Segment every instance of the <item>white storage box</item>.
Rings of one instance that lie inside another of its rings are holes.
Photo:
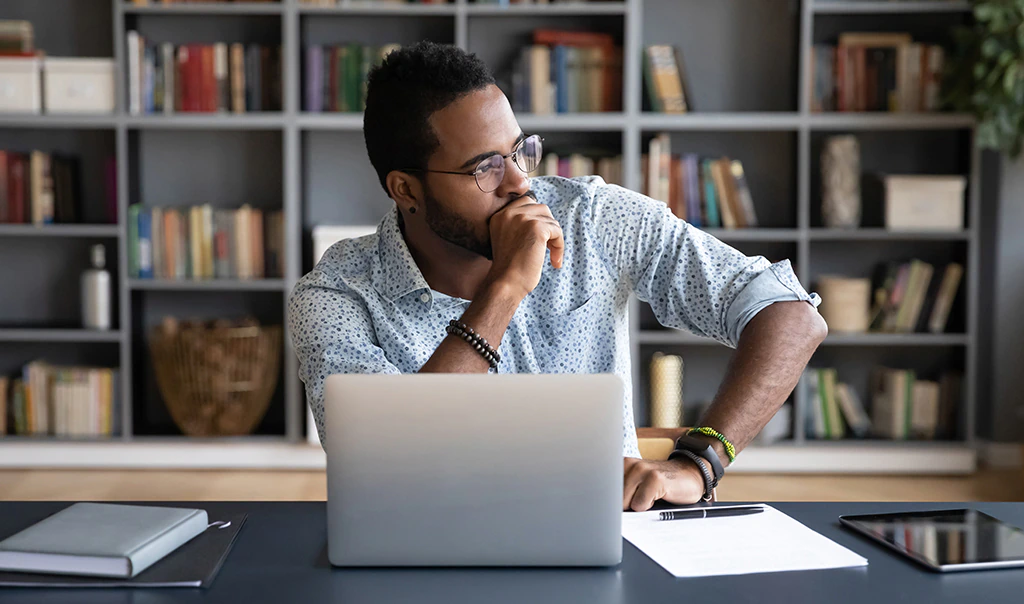
[[[966,187],[966,178],[962,176],[926,176],[922,175],[904,176],[885,176],[886,216],[886,229],[893,230],[937,231],[958,231],[964,229],[964,198]]]
[[[44,104],[46,113],[112,113],[115,109],[115,64],[113,59],[97,58],[55,58],[47,57],[44,61]]]
[[[41,109],[40,61],[39,57],[0,57],[0,113],[10,112],[23,113],[40,113]]]

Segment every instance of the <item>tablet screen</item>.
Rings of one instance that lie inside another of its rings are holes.
[[[1024,531],[976,510],[956,509],[951,510],[889,514],[844,516],[843,520],[863,532],[883,541],[899,550],[934,566],[1017,561],[1024,561]]]

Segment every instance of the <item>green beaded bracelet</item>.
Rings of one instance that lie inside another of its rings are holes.
[[[710,427],[696,427],[691,429],[687,433],[687,435],[700,434],[717,439],[723,443],[726,452],[729,458],[730,463],[734,462],[736,457],[736,453],[734,445],[723,435]]]

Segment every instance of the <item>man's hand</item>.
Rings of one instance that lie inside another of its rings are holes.
[[[551,263],[554,268],[561,268],[564,252],[564,242],[561,228],[546,205],[540,204],[527,195],[512,202],[491,217],[489,224],[493,257],[493,264],[488,278],[489,282],[503,281],[523,298],[534,289],[539,282],[546,249],[551,249]]]
[[[650,509],[656,500],[663,499],[672,504],[683,505],[693,504],[701,500],[704,492],[704,480],[701,472],[692,460],[650,461],[633,458],[624,458],[624,469],[623,511],[645,511]]]

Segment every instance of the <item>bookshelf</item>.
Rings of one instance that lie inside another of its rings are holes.
[[[0,135],[20,147],[51,146],[82,154],[95,147],[117,157],[119,225],[0,226],[0,265],[25,246],[47,258],[40,273],[0,271],[0,278],[33,284],[65,281],[51,296],[76,298],[78,269],[65,266],[95,240],[115,246],[116,330],[102,334],[66,328],[75,304],[53,302],[43,315],[16,316],[32,326],[13,325],[0,310],[0,370],[7,372],[40,355],[59,363],[100,362],[121,367],[125,435],[106,443],[22,438],[0,439],[0,466],[322,468],[323,452],[305,444],[305,400],[294,357],[286,345],[278,388],[265,420],[252,437],[198,440],[177,436],[155,388],[146,348],[146,330],[167,313],[180,317],[252,314],[265,323],[282,324],[288,292],[310,266],[312,227],[319,224],[374,225],[389,206],[364,153],[360,114],[302,112],[302,50],[307,44],[412,42],[424,38],[455,44],[479,54],[499,71],[535,27],[590,29],[611,33],[624,48],[623,112],[594,114],[518,115],[521,126],[565,145],[580,141],[622,154],[625,185],[640,188],[640,157],[655,134],[668,131],[675,151],[739,155],[750,174],[755,203],[766,228],[710,232],[747,253],[791,258],[809,290],[818,275],[835,270],[865,271],[884,254],[922,254],[928,259],[963,261],[966,271],[955,314],[956,333],[830,335],[811,364],[847,367],[857,376],[877,362],[959,367],[965,371],[964,434],[958,442],[810,441],[798,420],[792,440],[747,449],[735,471],[852,472],[969,472],[975,467],[978,344],[980,155],[970,146],[974,124],[970,116],[951,114],[811,113],[807,99],[809,48],[845,29],[908,31],[941,42],[949,25],[971,18],[968,2],[948,1],[720,0],[640,0],[499,7],[457,0],[445,5],[387,4],[343,0],[333,7],[309,6],[298,1],[137,6],[120,0],[53,0],[46,9],[33,0],[13,0],[0,9],[0,18],[28,18],[36,24],[37,46],[54,55],[116,57],[119,110],[110,116],[0,115]],[[265,209],[283,209],[285,217],[285,274],[283,280],[186,282],[129,279],[127,263],[127,205],[189,204],[200,197],[220,207],[236,207],[244,198]],[[282,44],[283,111],[274,113],[127,115],[125,31],[135,28],[157,41]],[[867,137],[862,154],[879,153],[865,168],[880,169],[902,150],[911,158],[899,169],[929,172],[933,165],[969,176],[966,230],[949,234],[893,233],[871,224],[854,231],[836,231],[820,226],[817,154],[824,136],[849,132]],[[709,398],[722,376],[731,351],[710,340],[659,328],[647,306],[634,299],[630,310],[637,426],[646,425],[646,360],[657,350],[682,354],[687,363],[685,401]],[[661,43],[677,45],[685,58],[695,111],[684,115],[661,115],[642,111],[642,46]],[[798,388],[793,395],[794,414],[801,418],[808,396]],[[223,156],[230,156],[239,168],[226,177]]]

